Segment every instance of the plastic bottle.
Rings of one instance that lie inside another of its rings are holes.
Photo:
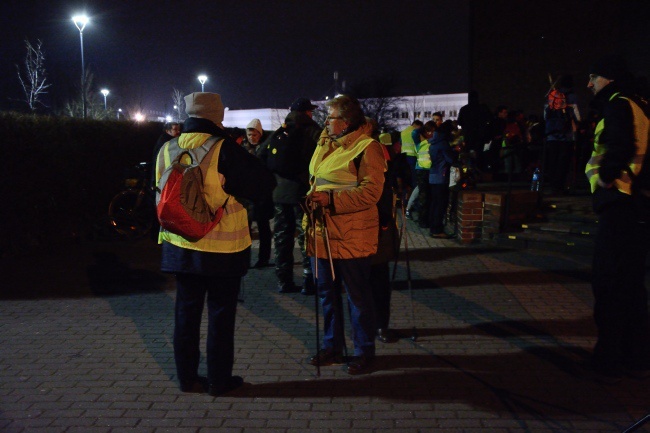
[[[531,184],[531,191],[539,191],[540,183],[540,178],[541,176],[539,168],[536,168],[533,174]]]

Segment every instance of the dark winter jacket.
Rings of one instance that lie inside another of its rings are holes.
[[[445,134],[442,134],[436,131],[431,139],[428,140],[430,144],[429,153],[431,160],[431,167],[429,170],[429,184],[449,184],[449,168],[455,160],[455,155],[448,143],[448,140]]]
[[[309,187],[309,163],[313,154],[322,129],[310,116],[303,112],[291,111],[285,119],[285,125],[288,130],[300,135],[302,141],[300,162],[301,166],[296,179],[289,179],[276,174],[275,175],[277,186],[273,191],[273,202],[280,204],[298,204],[308,191]],[[273,137],[273,133],[262,145],[260,156],[263,160],[266,160],[269,144]]]

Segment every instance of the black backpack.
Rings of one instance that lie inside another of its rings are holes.
[[[274,173],[282,177],[292,179],[296,178],[300,173],[305,171],[307,167],[304,167],[302,143],[302,131],[298,128],[283,124],[280,128],[275,131],[270,138],[268,143],[268,147],[265,151],[267,168]]]

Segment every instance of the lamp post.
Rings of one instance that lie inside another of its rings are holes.
[[[201,85],[201,92],[204,92],[204,84],[207,80],[208,77],[205,75],[200,75],[197,77]]]
[[[122,113],[122,109],[120,107],[117,111],[117,120],[120,120],[120,114]]]
[[[104,105],[105,111],[107,108],[107,95],[110,93],[108,89],[102,89],[100,92],[103,94],[104,98]]]
[[[83,113],[83,117],[85,120],[87,115],[86,100],[85,77],[84,55],[83,44],[83,31],[89,20],[86,15],[76,15],[72,17],[72,20],[79,31],[80,35],[81,59],[81,66],[82,70],[81,79],[82,103]]]

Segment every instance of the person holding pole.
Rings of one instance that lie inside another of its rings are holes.
[[[309,362],[319,367],[343,362],[343,353],[345,347],[341,290],[344,285],[348,298],[355,356],[348,362],[347,371],[350,375],[369,373],[375,354],[376,323],[370,282],[371,256],[377,252],[379,224],[377,205],[383,190],[386,163],[381,145],[364,133],[366,120],[358,100],[346,95],[340,95],[327,103],[328,111],[325,127],[310,163],[311,191],[307,198],[308,208],[312,209],[311,224],[307,231],[307,250],[317,282],[317,290],[323,311],[324,333],[321,348]]]

